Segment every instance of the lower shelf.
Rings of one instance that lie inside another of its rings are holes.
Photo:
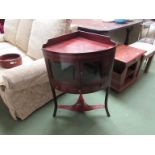
[[[105,106],[100,104],[94,105],[90,105],[86,104],[82,95],[80,93],[80,95],[77,101],[74,105],[58,105],[58,108],[63,109],[75,111],[81,112],[93,110],[97,109],[101,109],[105,107]]]

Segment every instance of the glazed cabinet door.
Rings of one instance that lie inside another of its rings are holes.
[[[81,87],[79,80],[79,64],[76,62],[59,61],[55,61],[49,60],[50,69],[52,73],[53,77],[52,76],[53,83],[56,89],[60,90],[61,91],[66,91],[72,93],[78,93],[80,89],[80,85]]]

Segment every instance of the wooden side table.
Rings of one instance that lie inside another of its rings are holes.
[[[117,47],[116,50],[114,65],[112,76],[112,80],[111,87],[118,92],[120,92],[122,91],[129,86],[138,79],[139,75],[140,68],[143,60],[143,55],[145,51],[143,50],[137,49],[129,46],[123,45],[121,45]]]

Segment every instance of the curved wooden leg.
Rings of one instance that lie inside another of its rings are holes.
[[[57,99],[56,95],[55,90],[56,89],[52,88],[52,91],[54,99],[54,108],[53,117],[56,117],[57,109],[58,105],[57,107]]]
[[[105,108],[107,116],[110,117],[110,114],[108,108],[108,99],[109,91],[109,87],[107,88],[106,89],[105,102]]]

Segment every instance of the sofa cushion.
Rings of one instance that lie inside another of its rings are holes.
[[[34,20],[32,26],[30,38],[28,48],[28,55],[35,59],[38,59],[43,57],[42,50],[42,45],[46,43],[48,39],[64,34],[68,28],[69,24],[68,25],[68,20],[62,19],[56,20],[53,19],[49,20]]]
[[[12,20],[10,19],[8,20],[9,19],[5,20],[4,29],[4,39],[9,42],[15,45],[16,43],[16,33],[18,28],[19,22],[21,20],[17,19]]]
[[[24,51],[22,52],[25,52],[26,53],[28,48],[28,44],[31,31],[32,24],[33,20],[31,19],[21,19],[19,23],[18,28],[16,35],[16,45]]]

